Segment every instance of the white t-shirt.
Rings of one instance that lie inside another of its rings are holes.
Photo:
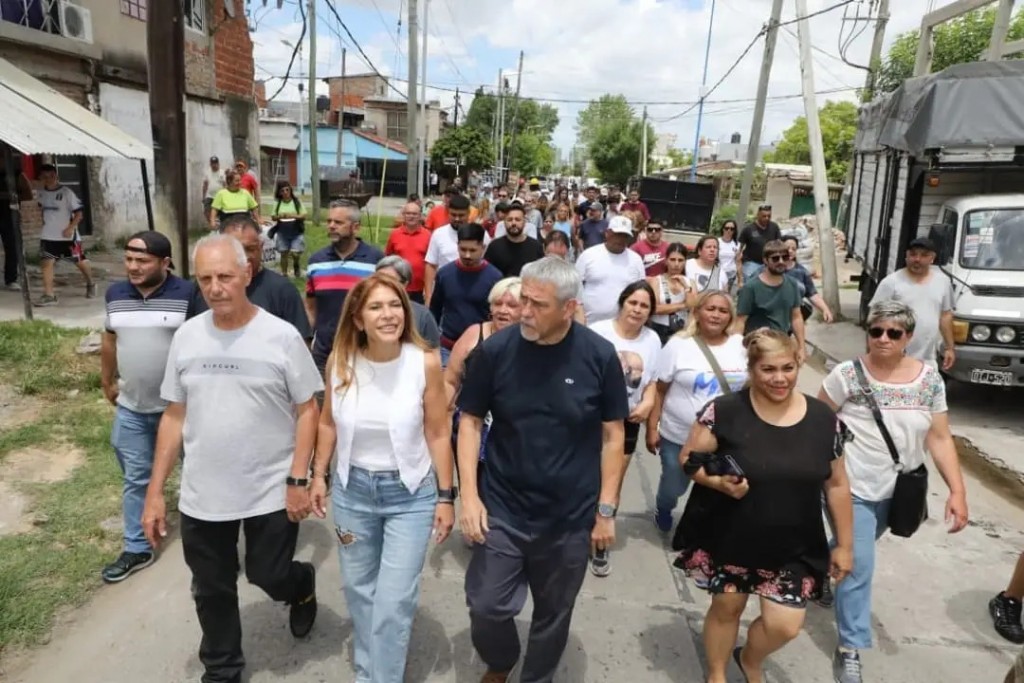
[[[645,279],[645,271],[642,258],[639,254],[628,248],[619,254],[612,254],[603,243],[584,250],[577,260],[575,266],[583,281],[582,299],[588,325],[598,321],[612,319],[618,315],[618,298],[626,286],[636,281]]]
[[[838,415],[846,424],[854,438],[845,447],[845,460],[851,492],[862,500],[879,501],[891,498],[895,487],[897,472],[886,444],[861,391],[852,361],[846,361],[836,366],[823,381],[823,389],[833,403],[839,407]],[[947,412],[947,407],[944,383],[938,371],[929,364],[924,364],[922,371],[912,382],[904,384],[883,383],[874,379],[865,366],[865,373],[882,413],[882,418],[889,431],[906,472],[918,467],[925,462],[925,438],[931,426],[934,414]]]
[[[295,406],[310,400],[316,391],[323,391],[323,382],[304,340],[293,325],[259,308],[255,317],[241,329],[227,331],[216,328],[210,310],[185,322],[177,331],[171,344],[160,396],[168,402],[184,403],[183,449],[184,453],[179,508],[184,514],[205,521],[232,521],[266,514],[285,509],[286,480],[292,465],[296,425]]]
[[[59,184],[55,189],[51,190],[40,188],[37,192],[37,199],[42,211],[42,218],[43,222],[40,239],[48,241],[67,241],[78,240],[77,231],[70,236],[64,236],[63,231],[67,229],[70,223],[74,212],[82,210],[83,204],[71,189]]]
[[[663,437],[677,444],[685,444],[699,410],[711,400],[724,393],[711,366],[693,338],[676,336],[670,339],[659,355],[657,378],[659,382],[670,383],[664,401],[659,430]],[[746,350],[743,346],[742,335],[730,335],[724,344],[709,346],[732,390],[739,391],[748,378]]]
[[[526,221],[524,229],[524,233],[529,237],[539,240],[538,226],[531,222]],[[497,239],[506,235],[507,232],[504,220],[497,223],[495,228],[494,239]]]
[[[590,325],[590,329],[597,333],[614,345],[621,363],[626,382],[626,391],[630,412],[640,403],[644,390],[656,377],[658,359],[661,349],[661,344],[657,333],[646,327],[642,328],[640,335],[635,339],[628,339],[619,335],[615,329],[613,320],[602,320]]]
[[[457,231],[448,224],[433,230],[425,257],[425,262],[440,268],[458,259],[458,248]],[[492,240],[485,230],[484,235],[484,244],[485,248]]]
[[[207,185],[207,189],[206,198],[212,199],[220,189],[224,188],[224,173],[223,169],[214,171],[212,168],[207,167],[204,173],[204,180]]]
[[[726,241],[718,239],[719,249],[719,262],[723,271],[729,276],[735,275],[737,271],[736,257],[740,246],[736,240]]]
[[[713,269],[704,267],[697,259],[687,259],[685,266],[685,274],[687,278],[693,285],[697,293],[705,291],[707,289],[715,289],[726,290],[728,285],[728,276],[724,268],[720,266],[717,271],[719,275],[717,284],[713,283],[709,284],[709,279],[712,274]]]

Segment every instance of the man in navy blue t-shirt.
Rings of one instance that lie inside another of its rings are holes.
[[[520,645],[514,619],[524,605],[529,585],[535,605],[521,681],[551,681],[567,640],[574,603],[586,572],[590,550],[610,548],[615,538],[614,522],[624,463],[624,419],[629,415],[620,361],[612,344],[582,325],[573,322],[581,281],[573,266],[553,256],[526,265],[522,271],[522,323],[494,334],[481,344],[458,397],[461,414],[457,451],[463,501],[460,525],[465,535],[477,544],[465,578],[473,643],[495,681],[503,681],[519,659]],[[477,479],[482,422],[489,413],[493,419],[486,445],[486,466]]]

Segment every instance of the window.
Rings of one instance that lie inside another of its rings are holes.
[[[0,18],[5,21],[53,34],[60,34],[60,17],[58,0],[0,0]]]
[[[1024,271],[1024,230],[1020,230],[1024,222],[1024,209],[1014,208],[1005,209],[986,209],[970,211],[966,214],[961,249],[960,262],[965,268],[1016,271]]]
[[[198,32],[205,33],[206,23],[206,0],[183,0],[185,21],[185,26]]]
[[[401,111],[387,112],[387,138],[391,140],[405,141],[408,135],[407,112]]]
[[[143,21],[147,21],[148,7],[148,0],[120,0],[121,13],[130,17]]]

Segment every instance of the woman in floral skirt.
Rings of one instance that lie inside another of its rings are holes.
[[[705,621],[704,633],[709,683],[725,683],[730,653],[749,683],[761,683],[763,660],[798,635],[803,625],[807,600],[816,596],[828,574],[840,581],[852,568],[852,504],[842,455],[847,430],[825,403],[796,391],[799,366],[795,341],[778,331],[758,330],[746,336],[750,383],[745,390],[716,398],[700,411],[679,459],[696,482],[675,538],[682,551],[676,562],[691,578],[705,580],[713,599]],[[735,649],[740,619],[750,595],[759,596],[761,615],[750,625],[744,647]],[[821,495],[823,490],[836,527],[837,547],[830,552],[821,513]],[[731,473],[719,474],[724,462]]]

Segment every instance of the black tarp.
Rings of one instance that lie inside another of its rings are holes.
[[[945,147],[996,146],[1011,146],[1024,145],[1024,59],[995,62],[977,62],[952,66],[940,72],[907,80],[894,92],[878,98],[861,108],[859,125],[855,145],[856,151],[874,151],[887,147],[905,151],[915,156],[922,156],[926,151]]]

